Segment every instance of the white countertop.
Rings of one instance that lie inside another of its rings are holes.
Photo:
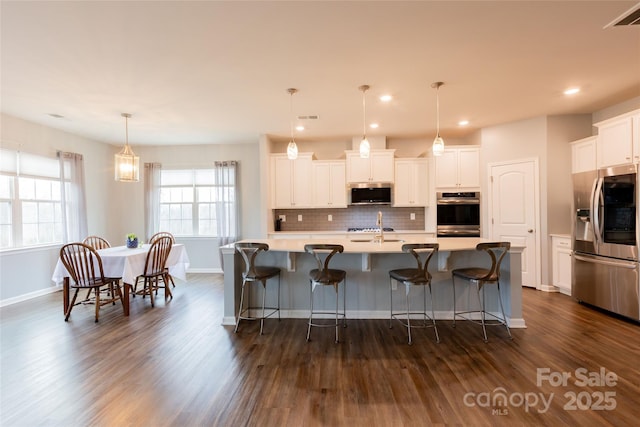
[[[384,243],[364,242],[354,242],[351,240],[372,238],[374,236],[363,233],[353,233],[353,237],[348,239],[338,239],[334,238],[320,239],[257,239],[241,240],[241,242],[258,242],[268,244],[271,251],[292,252],[304,252],[304,245],[316,243],[332,243],[344,245],[344,253],[400,253],[402,245],[406,243],[440,243],[439,251],[451,251],[474,250],[477,244],[483,242],[490,242],[490,239],[461,237],[451,238],[438,238],[420,237],[404,239],[402,242],[393,242],[385,241]],[[232,243],[221,248],[223,252],[235,250]],[[522,248],[512,246],[512,250],[521,250]]]

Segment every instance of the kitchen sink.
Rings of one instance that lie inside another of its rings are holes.
[[[375,239],[352,239],[349,241],[356,243],[379,243],[379,240]],[[404,242],[404,240],[398,239],[384,239],[384,242]]]

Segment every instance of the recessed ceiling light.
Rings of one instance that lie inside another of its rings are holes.
[[[467,120],[462,120],[458,122],[458,125],[461,126],[465,126],[469,124],[469,121]]]
[[[381,96],[380,97],[379,99],[383,102],[388,102],[392,100],[392,95],[386,94]]]
[[[371,123],[370,126],[370,128],[375,129],[379,127],[379,124],[377,123]]]
[[[297,131],[302,131],[306,128],[305,127],[301,125],[297,125],[296,128]]]
[[[564,91],[564,94],[567,95],[573,95],[579,92],[580,92],[580,88],[574,87],[575,88],[570,88]]]

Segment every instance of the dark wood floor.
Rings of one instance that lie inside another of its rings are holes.
[[[189,283],[179,283],[169,304],[159,298],[154,310],[139,297],[132,301],[130,318],[124,318],[119,307],[101,309],[100,324],[93,324],[92,306],[74,308],[69,324],[63,321],[60,292],[0,309],[1,368],[0,425],[5,426],[314,426],[529,425],[636,426],[640,405],[640,326],[585,307],[562,295],[524,289],[524,315],[528,328],[513,330],[514,341],[507,340],[505,330],[491,329],[488,344],[482,342],[478,325],[461,323],[455,330],[447,320],[439,323],[441,343],[435,344],[432,329],[415,331],[413,346],[407,345],[405,331],[398,323],[390,330],[386,320],[350,320],[340,344],[334,344],[331,329],[314,329],[311,342],[305,342],[306,325],[303,319],[266,320],[264,336],[258,336],[258,322],[244,323],[239,334],[222,325],[222,275],[189,275]],[[616,385],[576,385],[576,369],[599,373],[601,368],[618,375]],[[572,373],[566,385],[537,384],[537,369]],[[503,394],[507,397],[506,407],[490,400]],[[526,398],[532,404],[527,409],[521,400]]]

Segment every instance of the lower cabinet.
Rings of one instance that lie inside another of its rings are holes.
[[[562,294],[571,295],[572,267],[572,258],[571,239],[567,236],[551,235],[552,249],[552,259],[553,281],[553,285],[557,287]]]

